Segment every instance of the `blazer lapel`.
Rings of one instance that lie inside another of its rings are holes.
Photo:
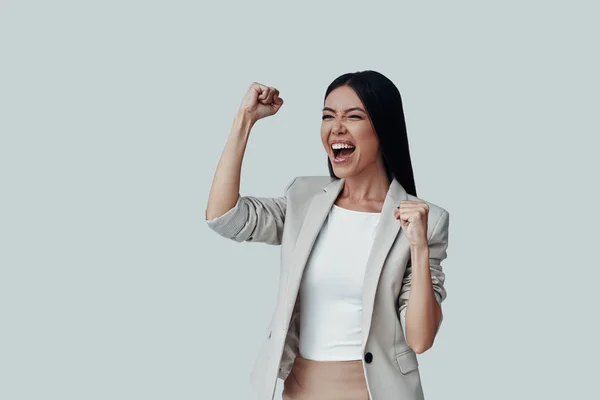
[[[363,321],[362,342],[364,346],[368,337],[370,329],[375,297],[380,275],[386,259],[400,231],[401,235],[398,245],[407,248],[400,251],[411,251],[405,236],[401,231],[401,222],[394,217],[394,209],[400,205],[400,200],[404,200],[408,199],[407,193],[397,180],[393,178],[383,205],[379,221],[377,226],[371,251],[368,258],[363,286],[363,304],[362,317]]]
[[[323,191],[313,196],[305,217],[304,222],[298,234],[295,247],[292,252],[291,259],[292,264],[288,274],[286,296],[287,316],[290,317],[295,304],[304,269],[315,241],[328,214],[344,185],[345,178],[340,179],[335,179],[324,187]]]

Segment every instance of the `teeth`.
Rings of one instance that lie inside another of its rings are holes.
[[[354,148],[356,147],[348,144],[342,143],[336,143],[331,145],[332,149],[352,148]]]

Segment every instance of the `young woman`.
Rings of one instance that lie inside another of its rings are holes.
[[[277,89],[257,83],[252,84],[242,102],[213,180],[205,215],[209,227],[224,237],[240,242],[260,242],[281,246],[281,270],[277,305],[251,376],[261,400],[273,399],[277,376],[284,381],[283,400],[412,400],[423,399],[417,356],[431,347],[442,320],[441,304],[446,296],[441,262],[447,257],[449,214],[445,209],[417,197],[400,92],[389,79],[374,70],[341,75],[327,89],[322,113],[321,140],[327,155],[329,176],[303,176],[294,178],[287,186],[282,197],[272,198],[239,195],[241,163],[251,128],[259,119],[275,114],[284,103]]]

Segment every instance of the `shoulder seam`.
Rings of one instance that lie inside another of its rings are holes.
[[[298,178],[299,177],[295,177],[287,186],[284,191],[284,194],[288,192],[291,186],[295,183]]]
[[[434,237],[438,227],[443,218],[444,218],[445,214],[448,214],[448,212],[444,209],[437,221],[432,231],[431,235],[428,240],[429,241]]]

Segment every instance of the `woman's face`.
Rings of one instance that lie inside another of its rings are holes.
[[[380,157],[379,142],[369,116],[358,95],[348,86],[341,86],[330,92],[326,99],[322,115],[321,136],[322,142],[331,162],[335,175],[339,178],[344,178],[355,175],[370,167],[375,167]],[[355,149],[340,150],[336,148],[335,142],[349,143]]]

